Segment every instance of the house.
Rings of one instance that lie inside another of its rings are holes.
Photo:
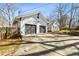
[[[47,31],[47,26],[48,22],[46,17],[40,13],[31,13],[33,14],[21,15],[18,16],[14,19],[13,24],[14,26],[20,28],[21,35],[32,34],[46,33],[48,30]]]
[[[56,21],[51,21],[49,27],[50,25],[50,30],[51,32],[55,32],[60,30],[59,27],[59,23]]]

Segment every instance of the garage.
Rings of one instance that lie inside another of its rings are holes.
[[[16,17],[13,22],[14,23],[13,26],[14,24],[16,28],[19,26],[21,34],[22,35],[24,36],[28,34],[35,34],[46,33],[48,30],[48,24],[49,22],[46,17],[45,17],[40,13],[41,14],[37,13],[32,13],[34,14],[29,14]],[[18,23],[19,23],[19,24],[18,25]]]
[[[25,25],[25,34],[35,34],[36,32],[36,25],[26,24]]]
[[[40,33],[45,33],[46,31],[46,26],[40,26]]]

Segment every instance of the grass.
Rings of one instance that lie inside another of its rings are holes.
[[[0,43],[0,55],[12,55],[16,50],[19,46],[21,44],[15,45],[6,45],[9,44],[16,43],[20,43],[22,41],[16,40],[10,40],[6,39],[8,40],[1,40]]]
[[[3,40],[0,40],[0,55],[12,55],[16,50],[19,47],[21,41],[17,39],[3,39]],[[1,37],[1,34],[2,32],[6,32],[6,29],[5,28],[0,28],[0,37]],[[9,33],[9,32],[8,32]],[[9,34],[10,35],[10,34]],[[17,43],[17,44],[16,44]]]
[[[59,32],[63,33],[64,32],[79,32],[79,30],[60,30]]]
[[[74,29],[73,31],[73,29],[69,30],[64,30],[66,29],[58,31],[61,33],[67,34],[73,36],[79,36],[79,30]]]
[[[4,56],[9,55],[10,55],[14,53],[18,46],[16,45],[12,45],[10,46],[4,46],[0,47],[0,55],[6,55]]]
[[[58,32],[62,33],[66,32],[67,33],[71,31],[69,30],[61,30]]]

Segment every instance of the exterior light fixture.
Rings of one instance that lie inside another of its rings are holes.
[[[39,14],[41,13],[38,13],[37,16],[38,20],[39,18]]]

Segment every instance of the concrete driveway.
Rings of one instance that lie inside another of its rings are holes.
[[[52,34],[42,34],[34,35],[36,34],[32,35],[28,35],[23,37],[23,42],[22,43],[17,50],[13,55],[28,56],[66,56],[69,55],[67,56],[72,55],[79,55],[79,36],[72,36],[66,35]]]

